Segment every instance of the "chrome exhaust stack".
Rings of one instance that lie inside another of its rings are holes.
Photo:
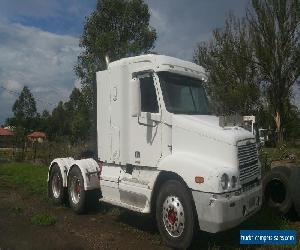
[[[105,55],[106,69],[108,69],[108,68],[110,61],[108,54]]]

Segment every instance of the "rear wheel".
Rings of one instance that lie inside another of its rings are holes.
[[[300,182],[299,184],[300,176],[300,167],[293,167],[291,175],[290,186],[291,193],[293,198],[293,202],[295,210],[299,218],[300,218]]]
[[[48,186],[48,192],[49,196],[55,204],[59,205],[63,203],[65,199],[65,194],[63,186],[63,181],[60,169],[58,165],[56,164],[54,164],[51,169],[50,172]]]
[[[267,205],[272,208],[283,214],[287,214],[291,209],[293,204],[291,191],[290,188],[290,176],[291,172],[289,168],[281,166],[272,169],[271,171],[266,174],[263,181],[264,199]]]
[[[84,189],[84,181],[81,172],[79,168],[75,166],[71,170],[68,176],[68,187],[69,203],[71,207],[76,213],[81,214],[85,212],[86,204],[86,192]]]
[[[190,192],[187,189],[182,183],[176,180],[170,180],[165,183],[162,187],[159,194],[157,199],[156,214],[156,219],[159,231],[168,246],[174,248],[187,248],[191,244],[193,236],[194,230],[194,215],[192,199]]]

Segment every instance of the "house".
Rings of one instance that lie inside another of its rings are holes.
[[[4,128],[0,127],[0,148],[8,148],[12,146],[13,142],[14,133],[9,129],[8,128]]]
[[[32,133],[27,136],[28,140],[32,142],[34,142],[43,143],[46,139],[46,134],[43,132],[36,131]]]

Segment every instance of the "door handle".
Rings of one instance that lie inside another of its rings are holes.
[[[152,127],[156,127],[158,123],[157,121],[151,120],[152,123],[153,123],[155,124],[150,124],[146,123],[140,121],[140,116],[138,116],[138,124],[143,126]]]

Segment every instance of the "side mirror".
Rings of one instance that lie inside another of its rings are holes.
[[[129,95],[130,99],[130,113],[132,117],[136,117],[140,116],[141,112],[141,95],[140,86],[140,82],[138,78],[135,78],[129,81],[131,82],[129,83],[130,87],[129,89],[130,93]]]

